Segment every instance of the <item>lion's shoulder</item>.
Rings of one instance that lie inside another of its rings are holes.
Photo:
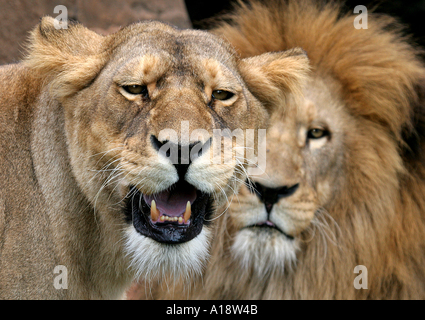
[[[39,81],[32,76],[28,69],[21,64],[13,64],[0,67],[0,148],[3,160],[18,145],[21,150],[24,146],[29,144],[31,125],[30,126],[33,110],[33,105],[39,94]]]
[[[0,112],[3,116],[14,109],[16,107],[25,105],[26,110],[28,105],[32,104],[38,96],[40,91],[40,82],[30,71],[30,70],[21,63],[16,64],[12,64],[0,66],[0,103],[1,107]]]

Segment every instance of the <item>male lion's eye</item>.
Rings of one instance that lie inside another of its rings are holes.
[[[129,93],[135,95],[139,95],[148,96],[148,91],[147,86],[139,85],[130,85],[126,86],[123,86],[123,89]]]
[[[230,92],[222,90],[214,90],[212,93],[212,98],[218,100],[226,100],[232,98],[234,94]]]
[[[309,129],[307,136],[307,138],[312,139],[319,139],[328,135],[329,135],[329,132],[326,130],[318,128],[314,128],[310,130]]]

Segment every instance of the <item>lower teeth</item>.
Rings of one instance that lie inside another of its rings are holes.
[[[179,224],[189,221],[191,214],[191,205],[190,201],[188,201],[186,207],[186,209],[183,215],[183,217],[171,217],[164,215],[160,216],[159,219],[160,222],[164,222],[166,221],[173,222],[177,222],[177,220]],[[160,214],[159,210],[156,208],[156,204],[154,200],[152,200],[150,213],[151,215],[151,220],[153,221],[157,221]]]
[[[161,223],[162,222],[166,221],[175,222],[183,223],[183,218],[181,217],[171,217],[164,215],[163,214],[160,218]]]

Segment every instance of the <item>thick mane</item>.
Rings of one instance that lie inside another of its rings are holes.
[[[420,178],[425,178],[425,172],[423,164],[425,163],[425,81],[423,81],[418,86],[417,93],[418,91],[418,100],[413,106],[411,113],[411,120],[409,124],[411,126],[406,126],[403,131],[403,136],[402,153],[406,164],[410,170],[422,174]]]
[[[229,40],[242,56],[250,56],[265,52],[286,50],[295,47],[301,47],[306,51],[313,67],[319,72],[326,73],[338,80],[342,84],[347,104],[354,113],[380,123],[385,124],[398,139],[402,139],[402,127],[411,127],[416,124],[411,105],[420,103],[417,91],[417,85],[425,76],[425,69],[418,56],[422,51],[410,45],[407,37],[403,35],[403,27],[392,17],[372,13],[368,13],[368,29],[356,29],[353,23],[356,15],[342,15],[342,5],[336,2],[324,3],[319,1],[302,0],[298,1],[252,1],[247,4],[240,2],[233,13],[228,14],[219,21],[213,31]]]

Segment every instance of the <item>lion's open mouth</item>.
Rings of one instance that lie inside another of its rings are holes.
[[[213,213],[212,196],[206,193],[200,191],[190,184],[183,180],[178,182],[162,192],[152,195],[144,195],[133,186],[130,193],[127,204],[127,218],[132,221],[135,229],[142,235],[147,236],[159,242],[173,244],[186,242],[196,237],[201,231],[204,224]]]

